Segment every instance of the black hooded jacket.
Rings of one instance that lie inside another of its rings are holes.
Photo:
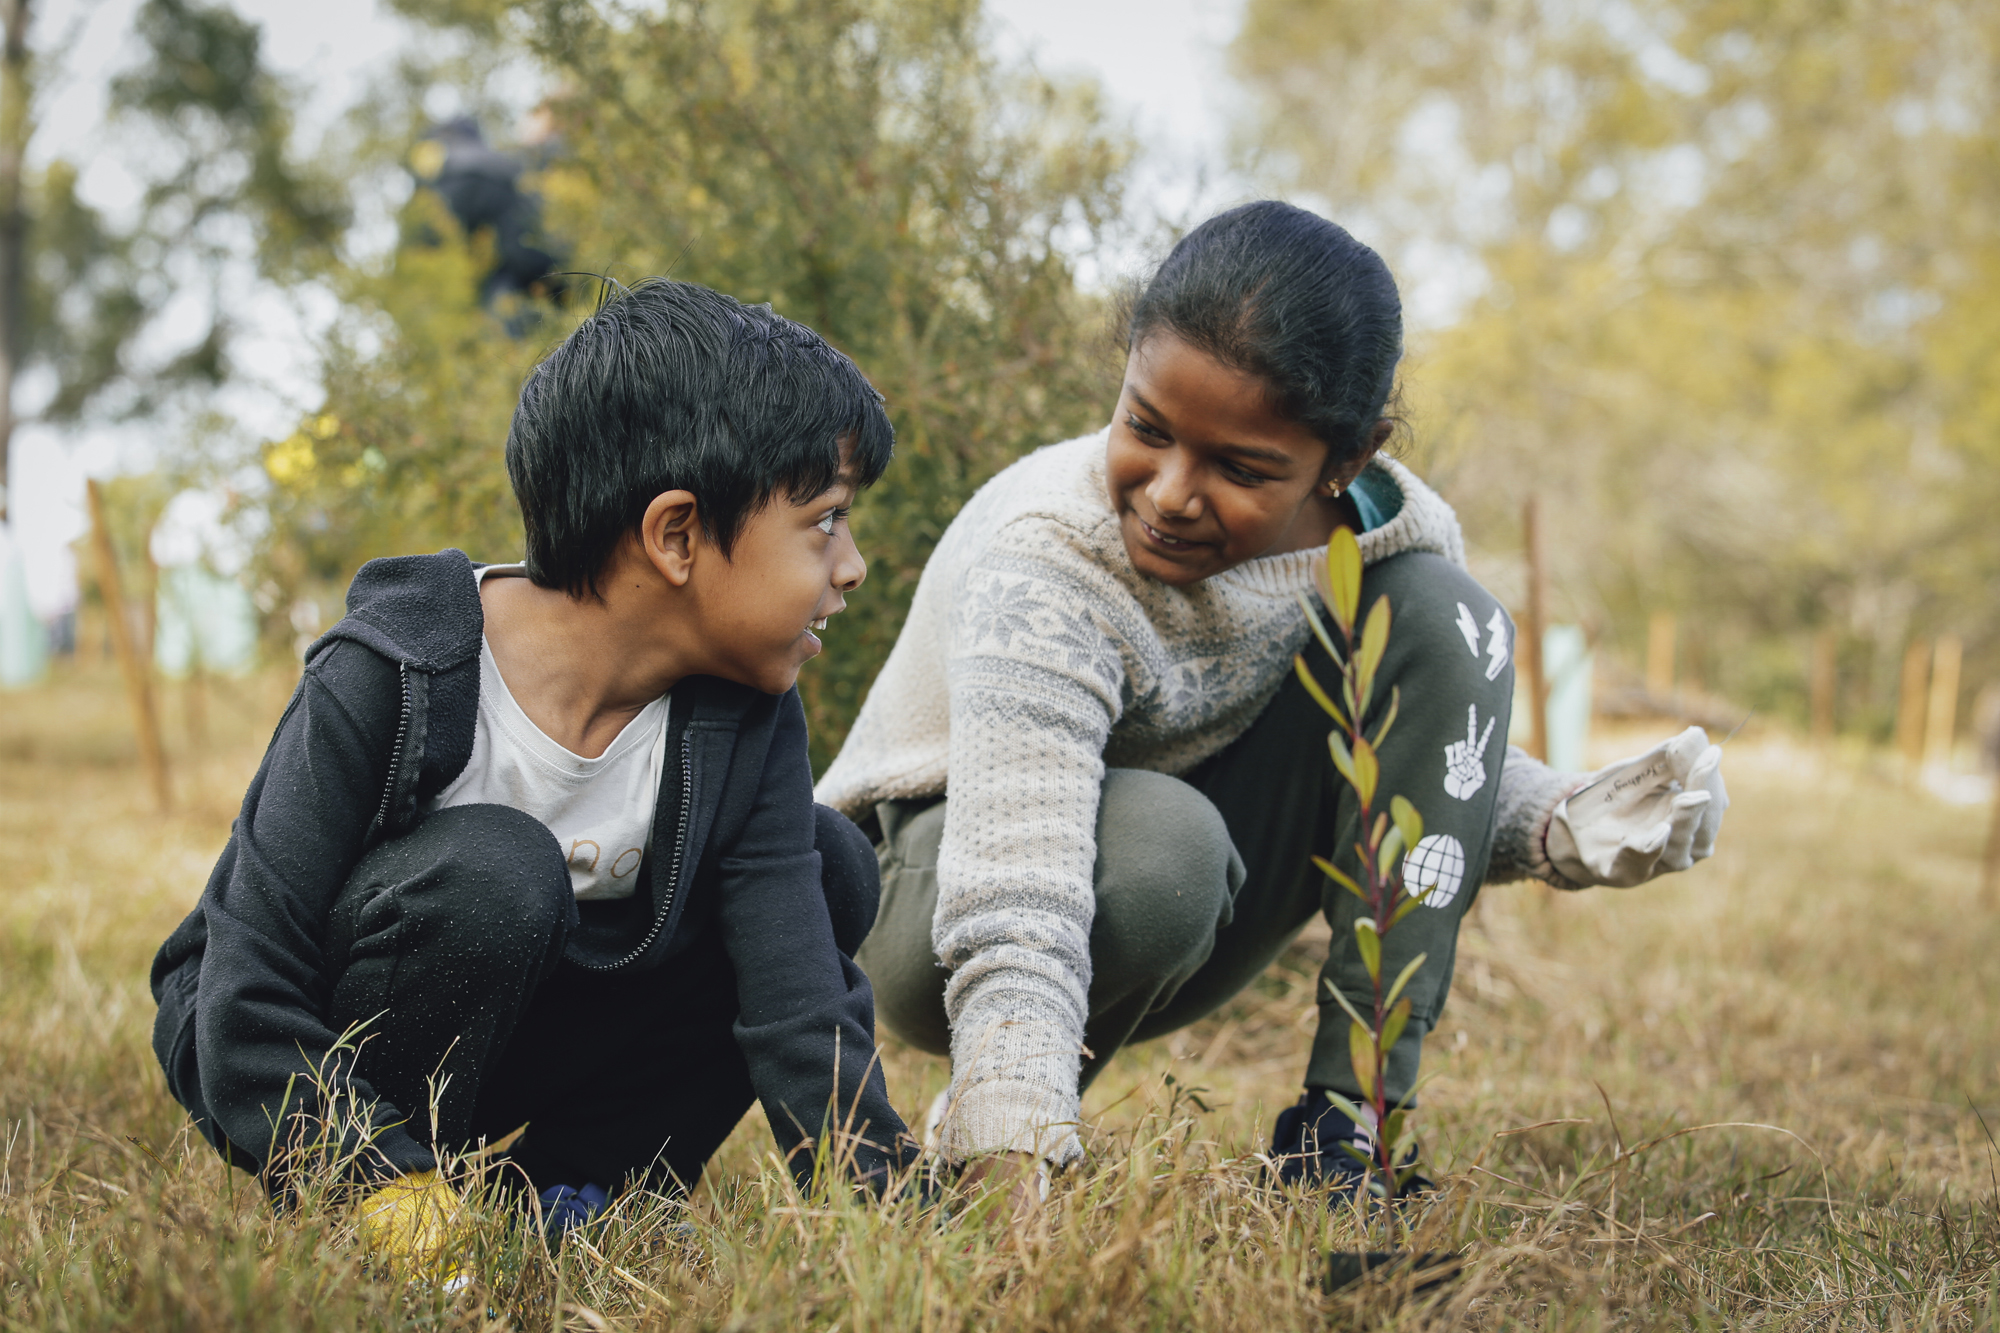
[[[326,1017],[333,980],[323,962],[328,913],[364,851],[413,827],[423,806],[460,775],[472,754],[484,617],[471,562],[459,550],[370,561],[352,582],[346,617],[316,643],[199,904],[157,953],[150,980],[159,1009],[153,1042],[173,1093],[226,1158],[265,1174],[281,1111],[315,1111],[311,1087],[330,1078],[361,1107],[374,1103],[372,1131],[350,1131],[345,1146],[369,1177],[431,1169],[435,1156],[403,1128],[404,1109],[384,1104],[340,1055]],[[872,1141],[856,1148],[855,1165],[867,1174],[907,1163],[912,1151],[874,1063],[873,995],[866,977],[836,946],[821,886],[804,715],[796,690],[777,697],[715,677],[683,679],[672,692],[654,838],[630,899],[582,904],[566,943],[565,964],[604,972],[661,968],[704,933],[718,930],[738,980],[737,1038],[781,1149],[819,1132],[831,1103]],[[810,1175],[809,1153],[796,1154],[795,1169]]]

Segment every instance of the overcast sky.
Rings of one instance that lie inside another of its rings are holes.
[[[1240,23],[1240,0],[987,0],[999,51],[1031,59],[1046,72],[1093,74],[1106,86],[1116,110],[1127,116],[1148,151],[1134,194],[1148,210],[1179,215],[1189,207],[1238,194],[1221,170],[1228,104],[1221,54]],[[131,28],[140,0],[50,0],[37,6],[32,39],[39,51],[58,54],[31,159],[38,165],[60,155],[83,166],[82,190],[89,201],[116,214],[131,207],[137,192],[102,117],[109,76],[137,55]],[[16,432],[12,453],[12,537],[24,563],[31,599],[40,613],[49,615],[74,601],[75,578],[67,544],[83,531],[82,479],[146,466],[156,442],[143,427],[75,433],[28,426]],[[307,91],[300,124],[311,133],[358,97],[371,70],[403,41],[409,29],[373,0],[304,5],[295,0],[233,0],[238,11],[262,24],[267,62]],[[272,301],[250,315],[258,336],[245,340],[248,366],[267,391],[240,391],[227,406],[261,435],[281,434],[314,390],[303,340],[286,330],[290,312]]]

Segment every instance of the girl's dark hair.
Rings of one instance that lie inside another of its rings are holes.
[[[597,576],[625,534],[636,529],[652,499],[666,490],[685,489],[696,495],[702,528],[727,557],[744,521],[779,493],[800,504],[833,486],[840,473],[840,445],[852,440],[851,467],[858,486],[872,485],[889,462],[894,437],[879,396],[853,362],[804,326],[695,284],[651,278],[610,297],[533,371],[521,394],[506,444],[507,469],[525,522],[527,572],[535,584],[595,596]]]
[[[1210,218],[1181,239],[1131,303],[1126,346],[1133,348],[1163,329],[1223,363],[1266,381],[1275,410],[1309,429],[1328,445],[1336,462],[1364,454],[1390,400],[1402,348],[1401,301],[1388,267],[1376,253],[1329,220],[1282,202],[1260,200]]]

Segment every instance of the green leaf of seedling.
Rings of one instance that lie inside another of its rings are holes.
[[[1386,1051],[1392,1050],[1403,1032],[1412,1011],[1411,999],[1404,997],[1391,1008],[1384,1024],[1381,1039],[1382,1048]]]
[[[1328,740],[1329,750],[1336,768],[1351,786],[1358,786],[1354,760],[1345,740],[1338,731],[1329,733]]]
[[[1294,660],[1296,674],[1311,698],[1343,728],[1348,726],[1345,716],[1312,675],[1302,654],[1296,654]]]
[[[1371,743],[1379,749],[1384,741],[1398,715],[1400,702],[1400,686],[1392,686],[1392,690],[1390,703]]]
[[[1326,1099],[1339,1111],[1357,1124],[1364,1123],[1365,1115],[1361,1108],[1338,1093],[1331,1090],[1323,1090]]]
[[[1358,679],[1359,706],[1365,711],[1372,692],[1375,676],[1385,652],[1389,636],[1391,616],[1388,597],[1382,595],[1371,607],[1363,631],[1360,646],[1355,657],[1356,675]]]
[[[1385,877],[1390,874],[1405,849],[1403,829],[1399,826],[1390,829],[1377,854],[1377,862],[1378,872]]]
[[[1341,1142],[1339,1146],[1355,1160],[1365,1166],[1373,1165],[1372,1155],[1366,1150],[1350,1142]]]
[[[1360,899],[1366,902],[1366,894],[1354,880],[1325,858],[1316,856],[1312,858],[1313,864],[1332,880]]]
[[[1381,939],[1371,918],[1362,917],[1355,921],[1355,934],[1364,965],[1371,979],[1380,981]]]
[[[1353,775],[1351,780],[1363,805],[1372,805],[1379,776],[1379,761],[1373,748],[1365,738],[1356,737],[1352,758]]]
[[[1403,1110],[1396,1110],[1389,1114],[1382,1138],[1389,1151],[1389,1156],[1392,1160],[1399,1155],[1397,1151],[1400,1147],[1409,1114]]]
[[[1386,1002],[1393,1005],[1402,991],[1428,957],[1427,953],[1420,953],[1403,968],[1386,996]]]
[[[1312,599],[1301,590],[1296,596],[1308,619],[1312,632],[1329,655],[1337,669],[1345,670],[1345,660],[1340,651],[1336,649],[1331,638],[1313,606]]]
[[[1392,929],[1421,904],[1423,897],[1433,886],[1424,886],[1415,893],[1407,893],[1391,915],[1389,926]]]
[[[1329,980],[1323,983],[1331,996],[1354,1023],[1366,1025],[1355,1006]]]
[[[1350,1025],[1350,1054],[1351,1064],[1364,1098],[1370,1099],[1374,1098],[1376,1051],[1374,1034],[1362,1022],[1356,1021]]]
[[[1335,530],[1328,542],[1327,573],[1332,602],[1330,608],[1344,633],[1351,636],[1358,610],[1362,572],[1362,559],[1354,532],[1344,526]]]
[[[1421,841],[1423,834],[1423,820],[1416,808],[1404,797],[1398,795],[1391,798],[1390,805],[1391,816],[1403,834],[1405,845],[1414,848]]]

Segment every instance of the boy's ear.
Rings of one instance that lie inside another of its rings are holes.
[[[697,545],[702,541],[696,496],[685,490],[672,490],[657,495],[649,504],[642,518],[638,535],[641,548],[646,559],[671,586],[683,587],[690,577]]]

